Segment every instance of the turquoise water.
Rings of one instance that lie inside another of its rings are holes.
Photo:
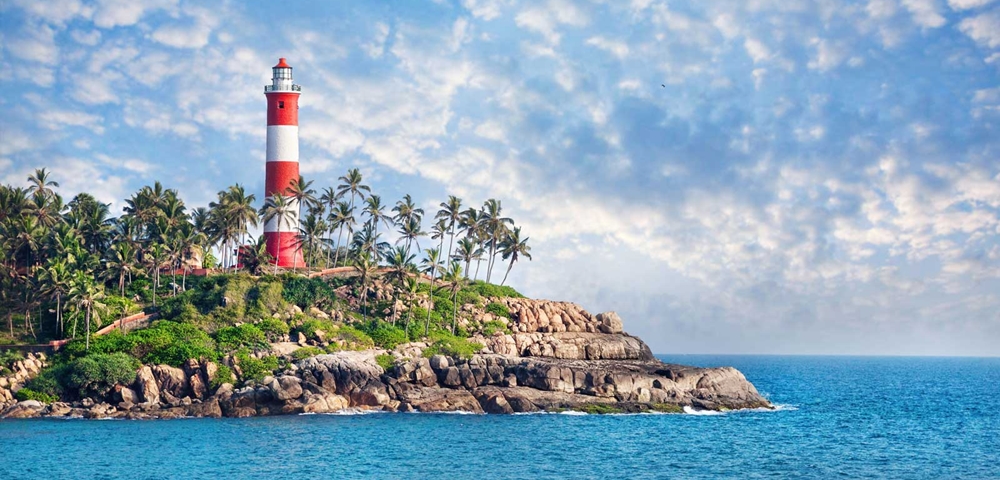
[[[322,415],[244,419],[149,421],[33,420],[0,422],[0,479],[79,478],[265,478],[278,475],[288,478],[785,478],[1000,478],[1000,359],[837,357],[720,356],[662,356],[669,361],[705,366],[734,365],[782,408],[773,412],[736,412],[717,415],[575,415],[553,414],[503,416],[431,414]]]

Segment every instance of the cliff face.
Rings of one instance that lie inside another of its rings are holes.
[[[191,362],[182,369],[162,365],[142,367],[134,385],[117,389],[112,402],[94,404],[13,405],[19,416],[46,415],[77,415],[89,417],[164,418],[183,416],[217,416],[240,417],[264,415],[331,412],[347,408],[374,409],[392,411],[460,411],[506,413],[561,409],[578,409],[586,411],[678,411],[683,407],[712,410],[771,407],[739,371],[732,368],[700,368],[666,364],[654,359],[646,343],[623,332],[621,319],[613,312],[592,315],[573,303],[515,299],[497,299],[509,309],[510,318],[502,320],[512,333],[472,338],[485,346],[468,360],[440,355],[424,358],[420,354],[427,345],[416,343],[401,345],[392,353],[397,361],[387,372],[375,360],[380,350],[326,354],[297,361],[279,375],[265,378],[261,383],[237,389],[227,383],[211,394],[206,387],[214,379],[215,364]],[[491,315],[478,321],[501,320]]]

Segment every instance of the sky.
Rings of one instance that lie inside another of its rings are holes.
[[[359,167],[375,192],[392,203],[408,192],[429,212],[452,193],[471,206],[496,197],[530,239],[533,259],[516,264],[507,282],[530,297],[573,301],[594,312],[613,310],[658,353],[1000,355],[1000,0],[740,0],[690,1],[446,0],[418,2],[194,2],[183,0],[2,0],[0,15],[0,183],[22,185],[34,168],[51,168],[65,198],[88,190],[120,212],[124,197],[155,180],[178,190],[189,207],[205,206],[220,189],[237,182],[263,197],[266,110],[263,92],[277,58],[286,56],[303,91],[300,102],[301,172],[318,186],[334,186],[348,168]]]

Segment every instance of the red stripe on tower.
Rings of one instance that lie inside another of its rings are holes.
[[[292,69],[282,57],[273,68],[272,84],[265,86],[264,90],[267,100],[267,133],[265,195],[284,194],[291,183],[299,179],[298,104],[301,87],[293,83]],[[292,201],[289,209],[294,219],[274,220],[265,223],[264,230],[268,253],[276,260],[278,266],[291,268],[304,266],[301,251],[297,244],[296,237],[298,230],[299,211],[297,202]]]

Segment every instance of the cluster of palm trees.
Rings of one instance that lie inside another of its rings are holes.
[[[367,309],[367,291],[380,270],[400,294],[416,291],[419,272],[456,294],[463,282],[478,279],[483,262],[486,282],[491,280],[498,258],[508,263],[501,285],[516,262],[523,257],[531,259],[528,240],[510,218],[505,217],[499,200],[489,199],[480,208],[466,207],[461,199],[450,195],[434,215],[429,232],[423,230],[425,213],[408,194],[391,206],[364,184],[361,172],[354,168],[338,179],[340,184],[317,191],[302,177],[292,182],[284,193],[266,198],[262,208],[255,208],[256,197],[237,184],[219,192],[207,208],[188,209],[175,190],[164,188],[159,182],[141,188],[127,199],[121,216],[112,217],[109,206],[82,192],[66,204],[56,190],[59,185],[44,168],[28,177],[28,187],[0,185],[0,312],[5,312],[10,336],[14,336],[13,314],[24,314],[24,333],[38,337],[44,327],[42,313],[55,313],[51,336],[66,337],[65,317],[71,319],[70,335],[76,337],[77,318],[84,317],[88,336],[92,319],[99,323],[107,294],[123,296],[135,278],[146,278],[152,286],[154,306],[159,295],[184,289],[187,275],[193,268],[213,267],[214,250],[224,271],[244,268],[256,274],[273,262],[262,237],[250,238],[251,230],[273,219],[287,221],[294,217],[293,207],[298,204],[300,221],[296,245],[303,252],[307,270],[352,265],[360,274]],[[418,265],[416,260],[424,237],[431,239]],[[166,271],[172,278],[168,289],[162,285],[161,277]],[[387,241],[389,231],[398,233],[394,246]]]

